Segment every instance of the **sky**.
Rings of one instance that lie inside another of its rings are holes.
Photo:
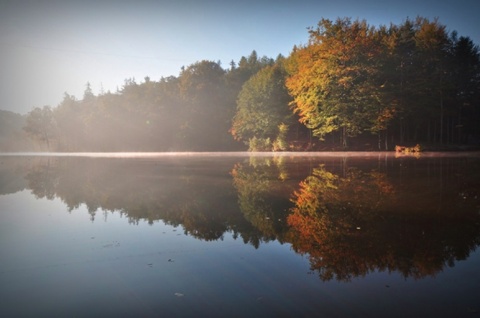
[[[480,0],[309,0],[233,0],[159,0],[155,1],[135,0],[94,0],[73,1],[67,0],[0,0],[0,109],[25,114],[34,108],[47,105],[55,107],[61,102],[65,92],[81,100],[88,81],[95,94],[121,89],[126,79],[134,78],[138,84],[147,76],[152,80],[179,75],[181,68],[202,60],[219,61],[224,68],[228,68],[231,61],[238,62],[242,56],[247,56],[254,50],[261,56],[275,58],[280,54],[288,57],[294,45],[307,44],[308,36],[307,28],[315,26],[322,17],[334,20],[339,17],[364,19],[371,25],[402,24],[407,18],[424,17],[432,20],[436,17],[450,31],[456,30],[459,35],[469,36],[476,45],[480,44]]]

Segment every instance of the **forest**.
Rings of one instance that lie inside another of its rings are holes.
[[[309,43],[293,47],[289,56],[259,57],[256,51],[225,68],[219,62],[203,60],[182,68],[177,76],[166,77],[156,81],[146,77],[140,82],[133,78],[129,79],[115,92],[101,92],[96,96],[88,82],[81,100],[66,92],[60,105],[37,107],[21,118],[12,113],[0,112],[0,122],[7,116],[15,117],[17,124],[8,129],[0,126],[0,151],[19,150],[14,144],[19,141],[24,149],[46,151],[271,151],[347,150],[393,150],[395,146],[420,144],[426,149],[447,149],[454,146],[475,147],[480,146],[480,48],[467,36],[461,36],[436,20],[418,17],[406,20],[401,24],[375,27],[362,20],[339,18],[335,21],[323,19],[309,29]]]

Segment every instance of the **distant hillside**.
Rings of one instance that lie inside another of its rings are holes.
[[[25,116],[15,113],[8,111],[0,110],[0,152],[10,152],[23,151],[34,150],[36,149],[34,145],[30,139],[29,140],[22,128],[25,123]]]

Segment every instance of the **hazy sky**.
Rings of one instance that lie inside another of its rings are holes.
[[[414,18],[418,15],[432,19],[437,16],[449,31],[457,30],[460,35],[469,36],[476,44],[480,44],[480,0],[400,0],[396,1],[386,0],[320,0],[316,1],[296,0],[234,0],[209,0],[105,1],[99,0],[87,1],[0,0],[0,108],[24,114],[36,107],[46,105],[57,106],[66,91],[81,100],[87,82],[90,82],[95,94],[99,93],[102,86],[105,91],[121,88],[125,79],[134,77],[138,83],[143,82],[146,75],[155,80],[172,75],[178,76],[181,66],[187,66],[203,59],[223,62],[222,67],[227,68],[231,60],[238,62],[241,56],[247,56],[255,49],[260,57],[264,55],[274,58],[279,54],[288,55],[295,44],[305,44],[308,38],[307,27],[316,25],[322,17],[334,20],[338,17],[348,17],[364,19],[371,25],[402,23],[407,17]]]

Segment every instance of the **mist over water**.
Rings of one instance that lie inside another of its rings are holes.
[[[15,156],[38,157],[71,157],[114,158],[152,158],[171,157],[175,156],[182,157],[320,157],[335,157],[368,158],[383,157],[387,158],[392,157],[421,157],[425,158],[440,157],[480,157],[480,151],[464,152],[423,152],[420,154],[401,154],[390,151],[336,151],[302,152],[249,152],[241,151],[219,152],[214,152],[0,152],[0,156]]]

